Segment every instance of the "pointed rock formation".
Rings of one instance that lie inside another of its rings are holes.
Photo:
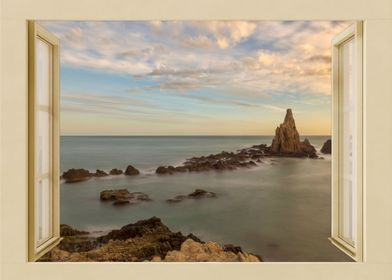
[[[323,145],[321,149],[321,153],[326,154],[331,154],[331,145],[332,147],[331,139],[328,139]]]
[[[316,150],[310,143],[308,139],[306,139],[302,142],[300,141],[300,137],[298,132],[296,128],[294,117],[291,109],[287,109],[286,115],[283,123],[276,128],[275,135],[271,145],[269,148],[269,152],[273,155],[287,156],[296,157],[304,157],[317,158]]]

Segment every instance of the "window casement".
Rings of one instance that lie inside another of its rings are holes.
[[[333,244],[357,261],[363,261],[363,191],[362,164],[363,160],[362,149],[363,145],[362,140],[362,95],[362,22],[356,22],[333,39],[332,44],[332,102],[333,106],[332,137],[332,234],[330,239]]]
[[[28,54],[29,72],[28,76],[29,84],[28,92],[29,100],[29,172],[29,209],[29,230],[28,234],[29,244],[29,260],[34,261],[58,244],[60,240],[59,223],[59,40],[32,20],[28,24]]]

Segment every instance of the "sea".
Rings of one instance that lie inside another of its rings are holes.
[[[93,171],[100,169],[107,172],[113,168],[125,169],[128,164],[140,170],[141,174],[137,176],[111,176],[70,184],[61,183],[61,222],[97,235],[122,226],[155,216],[160,218],[172,231],[180,231],[184,234],[192,233],[204,241],[212,241],[222,244],[233,244],[241,246],[244,251],[251,252],[262,257],[263,261],[272,262],[337,262],[352,260],[332,245],[328,239],[331,229],[331,155],[321,155],[323,159],[277,158],[266,159],[256,167],[239,169],[232,171],[212,171],[193,173],[180,173],[172,175],[155,175],[155,169],[161,165],[179,165],[189,158],[225,151],[229,152],[259,144],[270,144],[273,136],[61,136],[61,172],[73,168],[83,168]],[[118,207],[100,201],[99,195],[102,190],[127,188],[130,192],[144,192],[154,201]],[[193,192],[197,188],[217,193],[217,197],[197,200],[188,200],[174,204],[166,203],[167,199]],[[318,151],[330,136],[306,136]]]

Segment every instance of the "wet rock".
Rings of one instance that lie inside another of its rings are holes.
[[[93,176],[96,177],[104,177],[109,175],[105,172],[105,171],[97,169],[95,173],[93,173]]]
[[[110,175],[119,175],[123,174],[123,171],[119,169],[115,168],[110,171]]]
[[[323,145],[320,151],[322,152],[320,153],[327,154],[331,154],[332,146],[332,144],[331,139],[328,139]]]
[[[173,166],[159,166],[156,170],[156,174],[174,174],[172,173],[176,172],[176,168]]]
[[[94,175],[88,171],[82,168],[76,169],[72,168],[64,172],[63,173],[61,177],[62,178],[64,179],[66,183],[74,183],[84,181],[89,179]]]
[[[126,189],[119,189],[117,190],[105,190],[100,192],[100,199],[104,201],[111,200],[120,200],[129,199],[131,195],[131,193]]]
[[[130,193],[127,189],[119,189],[117,190],[105,190],[100,192],[100,200],[105,201],[113,201],[113,205],[117,205],[136,204],[143,201],[151,201],[151,200],[147,194],[140,192],[134,192]]]
[[[187,195],[179,195],[171,199],[165,200],[169,203],[177,203],[183,201],[187,199],[194,199],[211,198],[215,198],[216,196],[216,194],[215,193],[206,191],[202,189],[196,189],[195,191]]]
[[[134,176],[140,174],[139,170],[138,170],[134,167],[132,165],[128,165],[126,169],[124,174],[130,176]]]

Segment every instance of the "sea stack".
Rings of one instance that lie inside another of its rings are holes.
[[[302,142],[300,141],[300,137],[298,132],[296,128],[294,117],[291,109],[287,109],[286,115],[283,123],[276,128],[275,135],[269,150],[273,155],[287,156],[296,157],[304,157],[317,158],[316,150],[310,143],[308,139],[306,139]]]

